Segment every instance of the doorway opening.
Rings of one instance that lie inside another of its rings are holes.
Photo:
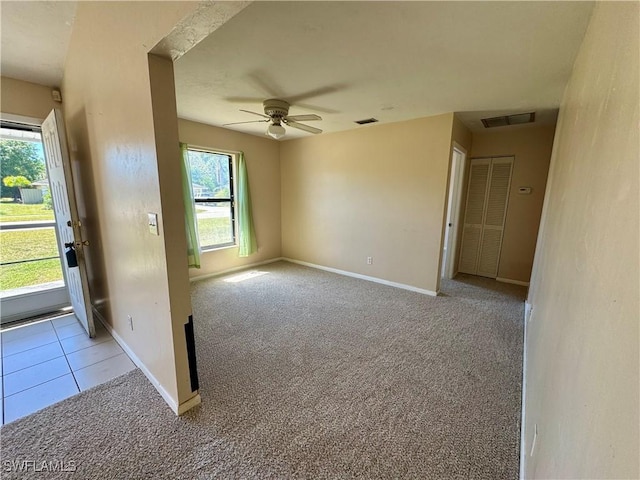
[[[41,123],[35,119],[2,118],[0,129],[0,163],[3,191],[0,207],[0,321],[0,370],[2,374],[0,394],[0,423],[8,423],[135,368],[134,364],[102,325],[94,325],[85,266],[84,248],[90,244],[84,239],[78,214],[62,116],[60,110],[55,110]]]
[[[465,169],[467,152],[463,147],[454,142],[451,160],[451,171],[448,189],[448,196],[446,220],[441,264],[442,266],[441,277],[450,279],[454,278],[457,272],[456,252],[458,248],[458,239],[460,232],[459,226],[461,214],[461,204],[463,189],[463,180]]]
[[[3,121],[0,127],[0,169],[2,177],[0,207],[0,307],[2,311],[0,321],[2,325],[61,310],[71,306],[62,268],[61,254],[46,166],[40,126]]]

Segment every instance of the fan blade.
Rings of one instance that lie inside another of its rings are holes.
[[[255,112],[242,109],[239,110],[246,113],[248,113],[260,116],[265,118],[270,119],[270,117],[264,114]]]
[[[262,98],[254,97],[246,97],[236,96],[234,97],[226,97],[222,98],[227,102],[233,103],[256,104],[260,104],[263,100]]]
[[[301,115],[297,115],[289,116],[285,117],[289,120],[296,121],[318,121],[323,119],[319,116],[314,114],[305,114]]]
[[[310,133],[317,134],[322,133],[322,130],[317,128],[302,124],[299,123],[295,121],[291,121],[286,118],[282,121],[287,125]]]
[[[286,97],[288,101],[292,104],[300,105],[297,102],[302,101],[308,99],[313,98],[337,92],[344,89],[348,88],[349,84],[342,84],[338,84],[330,85],[313,90],[301,93],[297,95]]]
[[[239,124],[256,123],[260,123],[269,122],[270,120],[271,119],[266,119],[264,120],[245,121],[241,122],[235,122],[224,124],[221,126],[235,125]]]

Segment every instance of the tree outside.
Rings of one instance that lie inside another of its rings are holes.
[[[0,176],[3,180],[1,187],[1,196],[6,197],[19,198],[18,186],[9,186],[3,181],[7,177],[24,177],[31,183],[46,178],[46,170],[44,162],[36,143],[17,140],[0,140]]]
[[[0,290],[4,291],[62,280],[62,272],[54,226],[4,229],[0,232]],[[15,201],[19,196],[19,188],[28,186],[34,182],[46,178],[46,170],[41,145],[33,142],[18,140],[2,140],[0,142],[0,183],[2,199],[0,203],[0,223],[24,223],[25,227],[31,222],[54,221],[50,199],[41,204],[26,205]]]
[[[25,177],[21,175],[16,176],[7,176],[2,178],[2,182],[3,186],[10,188],[13,192],[14,201],[18,201],[20,198],[20,188],[27,187],[31,186],[31,182]]]
[[[189,150],[189,160],[192,179],[193,183],[206,187],[206,193],[202,196],[217,198],[228,198],[230,193],[228,187],[231,173],[229,170],[229,157],[226,155],[199,151]]]

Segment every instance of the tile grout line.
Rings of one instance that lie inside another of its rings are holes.
[[[49,342],[30,348],[17,352],[13,353],[9,355],[3,355],[3,359],[7,357],[8,357],[26,352],[33,350],[33,349],[52,344],[58,342],[59,344],[59,341],[56,334],[56,340]]]
[[[26,366],[11,372],[8,372],[7,375],[12,375],[26,369],[54,360],[60,358],[64,355],[64,351],[61,346],[61,348],[63,352],[63,354],[35,363],[31,365]],[[3,370],[4,368],[4,362],[5,358],[3,358]],[[49,345],[54,343],[56,342],[52,342],[51,344],[46,344]]]
[[[83,370],[90,367],[106,361],[126,353],[123,351],[116,353],[116,354],[103,359],[94,363],[92,363],[76,370],[77,371]],[[72,370],[72,374],[76,371]]]
[[[0,357],[0,373],[4,374],[4,363],[5,359],[15,355],[23,354],[38,348],[57,343],[63,354],[29,366],[21,368],[11,373],[11,374],[57,359],[63,356],[71,374],[77,389],[75,395],[82,391],[76,377],[76,372],[110,360],[124,354],[126,357],[126,353],[122,350],[119,352],[83,367],[76,370],[73,369],[68,359],[68,355],[88,349],[107,342],[114,339],[110,335],[99,343],[86,346],[75,351],[67,353],[62,344],[62,340],[59,336],[58,330],[51,320],[49,321],[55,334],[56,340],[31,348],[5,356]],[[1,420],[3,426],[5,423],[5,398],[22,393],[47,383],[52,382],[68,375],[68,372],[58,376],[16,392],[14,392],[10,395],[5,396],[4,385],[3,386],[2,405],[2,413]],[[84,332],[77,335],[73,335],[69,337],[65,337],[65,339],[85,335]],[[64,324],[61,328],[69,326]],[[2,382],[4,379],[4,375],[2,375]],[[31,335],[29,335],[22,338],[27,338]]]
[[[10,395],[7,395],[6,398],[8,398],[12,396],[17,394],[22,393],[33,388],[35,388],[45,384],[46,383],[51,382],[58,379],[68,375],[68,373],[64,373],[64,374],[58,376],[47,380],[19,391],[15,392]],[[3,399],[4,401],[4,396]],[[4,415],[4,410],[3,413]]]
[[[73,379],[76,386],[78,390],[78,394],[81,391],[76,378],[75,376],[63,347],[60,339],[54,325],[54,330],[59,343],[62,350],[63,351],[65,360],[68,366]],[[53,322],[52,325],[53,327]]]
[[[49,322],[54,333],[56,340],[52,342],[48,342],[38,346],[13,353],[10,355],[4,355],[4,347],[9,344],[15,341],[19,341],[44,332],[38,332],[32,335],[27,335],[24,337],[8,341],[5,345],[4,341],[0,347],[3,351],[0,354],[0,376],[3,382],[2,389],[2,397],[0,400],[2,403],[2,414],[0,419],[3,425],[5,425],[6,414],[5,409],[5,398],[9,397],[36,387],[63,377],[68,374],[62,375],[38,384],[10,395],[5,395],[4,382],[4,364],[5,358],[31,351],[38,348],[53,344],[57,342],[68,366],[77,389],[77,393],[79,393],[80,389],[72,369],[70,365],[56,328],[52,320],[50,319],[36,323],[43,324]],[[31,366],[39,365],[46,362],[61,357],[59,356],[33,365]],[[24,369],[16,370],[17,373]],[[28,324],[24,326],[28,328]],[[0,337],[0,342],[2,341]]]
[[[4,355],[2,358],[4,359],[15,355],[19,355],[30,351],[39,348],[56,343],[60,344],[64,354],[66,354],[64,347],[61,342],[65,340],[87,334],[83,333],[59,339],[56,331],[56,340],[46,343],[14,353],[8,355]],[[84,347],[77,350],[73,352],[68,353],[74,353],[77,351],[83,350],[90,347],[95,345],[89,345],[88,347]]]

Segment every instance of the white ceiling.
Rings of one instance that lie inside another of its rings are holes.
[[[372,116],[385,123],[455,111],[471,129],[481,130],[480,117],[536,110],[536,123],[552,123],[591,13],[592,2],[254,2],[176,61],[175,70],[179,116],[218,126],[226,123],[253,120],[254,116],[238,111],[242,108],[262,113],[262,99],[277,97],[292,102],[291,114],[316,113],[324,119],[310,124],[329,132],[362,127],[352,122]],[[77,2],[1,0],[0,4],[1,34],[0,66],[2,75],[51,86],[60,85]],[[267,124],[260,123],[228,127],[240,131],[263,136]],[[285,139],[310,135],[288,127]]]
[[[0,71],[3,76],[24,80],[48,86],[59,86],[62,79],[64,64],[71,34],[77,3],[68,1],[13,1],[1,0],[0,5],[0,38],[1,42],[0,57]]]
[[[537,122],[553,122],[591,13],[592,2],[549,2],[254,2],[175,62],[175,72],[179,117],[214,125],[258,119],[238,109],[262,112],[261,100],[274,97],[287,99],[294,105],[289,114],[314,113],[323,116],[323,121],[309,124],[330,132],[362,127],[352,122],[374,116],[381,124],[455,111],[471,129],[482,129],[479,119],[484,116],[537,110]],[[228,126],[242,132],[264,135],[266,123]],[[310,134],[288,128],[286,139]]]

